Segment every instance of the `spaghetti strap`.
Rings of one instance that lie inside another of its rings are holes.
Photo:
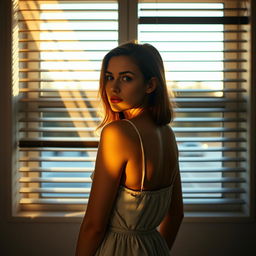
[[[133,126],[137,133],[139,137],[141,147],[142,155],[142,176],[141,187],[140,191],[142,191],[144,186],[145,172],[145,156],[143,144],[141,136],[137,128],[133,122],[127,119],[122,119],[124,120],[131,124]]]

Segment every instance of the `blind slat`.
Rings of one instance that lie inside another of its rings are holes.
[[[29,29],[31,30],[24,29],[20,29],[19,32],[21,34],[29,34],[32,32],[45,32],[49,33],[58,32],[118,32],[118,30],[117,29],[113,29],[101,28],[97,29],[91,28],[92,29],[84,28],[83,30],[83,28],[71,30],[66,28],[62,28],[64,29],[51,29],[47,30],[41,29]],[[28,52],[32,50],[28,49],[24,49],[21,51],[25,51]],[[101,51],[103,50],[98,49],[94,51]],[[41,52],[41,50],[36,50],[37,52]],[[47,51],[51,51],[50,48],[49,50],[45,50]],[[236,30],[232,31],[235,32],[236,32]],[[240,31],[243,32],[247,32],[245,31]],[[78,50],[74,50],[72,51],[76,51]],[[57,51],[56,50],[53,50],[53,51]],[[61,50],[57,50],[58,51],[60,51]],[[232,32],[231,30],[230,32]]]
[[[249,22],[249,18],[247,17],[241,16],[231,17],[233,16],[227,17],[206,17],[208,16],[202,17],[165,17],[161,16],[163,17],[140,17],[139,20],[139,24],[227,24],[231,25],[232,24],[237,24],[239,25],[244,24],[248,24]]]
[[[204,103],[210,103],[208,102],[215,103],[236,102],[245,102],[245,99],[235,98],[226,98],[202,97],[180,98],[182,97],[178,98],[175,98],[175,102],[180,103],[193,103],[197,102]],[[84,97],[78,98],[53,98],[45,97],[43,98],[23,98],[19,101],[24,102],[44,102],[48,103],[53,102],[93,102],[93,101],[97,102],[100,100],[96,98],[82,98]]]
[[[175,128],[174,126],[173,131],[177,133],[200,133],[219,132],[244,132],[247,130],[244,128],[231,128],[215,127],[217,128],[209,127],[196,127],[198,128],[190,127],[182,127],[184,128],[179,127]],[[19,129],[19,131],[24,132],[50,132],[54,133],[56,132],[60,133],[73,132],[94,132],[96,127],[67,127],[63,128],[49,127],[39,127],[37,128],[23,128]]]
[[[191,63],[189,62],[198,63],[208,63],[212,62],[213,63],[218,62],[223,63],[221,62],[234,63],[247,62],[247,60],[245,59],[230,59],[226,58],[227,59],[215,59],[203,60],[205,59],[199,60],[169,60],[164,62],[169,63],[180,63],[178,62],[184,63],[186,62]],[[23,59],[19,59],[20,64],[21,63],[34,62],[84,62],[86,65],[87,60],[75,59],[32,59],[34,58],[29,59],[21,58]],[[90,60],[90,62],[100,62],[100,60],[96,60]]]
[[[161,52],[168,53],[203,53],[201,52],[208,53],[236,53],[247,52],[247,50],[245,49],[238,49],[212,50],[213,49],[205,50],[187,50],[183,49],[185,50],[170,51],[172,50],[166,51],[168,50],[164,51]],[[43,52],[43,53],[47,52],[52,53],[59,53],[80,52],[80,53],[85,51],[84,50],[68,49],[59,50],[57,49],[41,49],[43,50],[34,49],[20,48],[19,51],[21,53]],[[85,52],[97,52],[95,53],[105,52],[105,50],[95,49],[89,49]],[[157,33],[157,31],[154,32]]]
[[[66,178],[56,178],[28,177],[23,177],[19,179],[21,183],[32,183],[36,182],[40,183],[44,182],[45,183],[92,183],[92,182],[91,178],[70,178],[72,177]],[[242,178],[233,178],[226,177],[222,178],[183,178],[182,181],[184,183],[243,183],[246,181]]]
[[[18,121],[23,122],[67,122],[71,122],[74,124],[76,124],[76,122],[96,122],[101,120],[101,119],[97,117],[81,118],[62,118],[54,117],[52,118],[22,118]],[[202,118],[198,117],[194,117],[192,118],[176,118],[175,117],[174,122],[244,122],[247,120],[244,118],[206,118],[208,117]]]
[[[49,168],[41,167],[34,168],[30,167],[23,167],[18,170],[21,172],[70,172],[77,173],[81,172],[82,173],[86,172],[90,172],[94,171],[94,167],[90,168],[82,167],[58,167],[60,168],[54,167]],[[187,173],[185,172],[192,173],[202,173],[207,172],[212,173],[217,172],[226,173],[230,172],[235,173],[243,172],[247,171],[243,168],[231,168],[227,167],[217,168],[203,168],[205,169],[199,168],[185,168],[181,167],[180,170],[183,173]]]
[[[184,113],[189,113],[187,112],[198,113],[204,112],[211,113],[218,113],[232,112],[236,113],[241,112],[246,112],[246,110],[245,109],[229,108],[221,108],[211,107],[213,108],[205,107],[197,108],[193,107],[189,107],[183,108],[182,107],[174,109],[175,112]],[[60,108],[54,107],[50,108],[44,107],[38,107],[40,108],[36,108],[22,109],[21,107],[21,112],[27,112],[25,113],[34,112],[65,112],[69,113],[78,112],[82,112],[87,111],[92,112],[96,112],[99,110],[95,108],[70,108],[66,107]]]
[[[83,156],[83,157],[35,157],[22,157],[20,158],[20,162],[93,162],[95,161],[95,157],[87,157]],[[239,157],[241,158],[235,157],[237,158],[227,157],[222,157],[214,158],[210,157],[200,158],[199,159],[194,157],[180,157],[179,160],[181,162],[241,162],[246,160],[245,158]]]
[[[26,93],[33,92],[75,92],[84,92],[84,89],[87,89],[86,92],[91,92],[97,94],[97,91],[89,90],[86,88],[62,88],[59,89],[55,88],[47,88],[43,89],[33,88],[22,88],[18,91]],[[242,92],[246,92],[246,90],[242,88],[228,88],[226,89],[174,89],[173,92],[178,93],[178,92],[195,93],[199,93],[204,92],[202,93],[221,92],[229,93]]]
[[[95,161],[95,157],[88,157],[84,156],[82,157],[22,157],[20,158],[20,162],[36,162],[38,161],[43,162],[41,161],[47,162],[53,161],[52,162],[62,161],[60,162],[93,162]]]
[[[24,15],[24,12],[34,13],[34,15],[39,15],[41,13],[54,12],[58,13],[60,12],[61,14],[62,10],[57,8],[55,9],[49,9],[45,8],[39,9],[29,9],[23,8],[18,10],[20,11],[18,12],[22,12]],[[77,9],[69,9],[65,8],[63,11],[65,11],[65,13],[72,12],[79,12],[83,13],[90,12],[111,12],[111,13],[116,11],[116,9],[90,9],[92,8],[88,9],[83,8]]]
[[[85,18],[75,19],[76,18],[61,19],[55,18],[57,19],[43,19],[30,18],[26,19],[21,19],[17,20],[21,23],[22,22],[28,22],[43,23],[60,22],[64,22],[66,23],[67,21],[72,22],[101,22],[108,23],[117,22],[117,19],[89,19]]]
[[[62,204],[78,204],[85,205],[89,202],[88,201],[87,199],[42,199],[22,198],[20,202],[22,204],[57,204],[55,205]],[[205,205],[209,204],[213,205],[226,204],[244,204],[245,202],[244,200],[238,199],[199,199],[201,200],[195,199],[184,199],[183,202],[185,205],[194,204],[205,204]]]
[[[37,39],[39,40],[33,39],[20,39],[19,42],[22,43],[37,43],[48,42],[52,42],[53,40],[53,39],[46,40],[40,39],[41,40]],[[112,42],[115,40],[107,39],[102,39],[104,38],[96,40],[84,39],[79,39],[79,42],[88,42],[92,43],[97,42],[103,43],[102,42],[106,43],[107,42]],[[67,39],[63,40],[58,39],[54,40],[55,42],[55,43],[62,42],[77,42],[77,40],[75,39]],[[240,42],[240,40],[234,40],[234,42]],[[116,39],[115,41],[117,41]]]
[[[19,146],[22,147],[72,147],[76,148],[85,147],[97,147],[98,145],[99,138],[95,137],[88,137],[83,139],[75,137],[71,138],[65,137],[58,138],[60,137],[50,137],[46,138],[44,137],[40,138],[36,137],[38,138],[21,138],[19,142]],[[246,140],[245,138],[241,137],[242,138],[232,137],[177,137],[177,142],[238,142],[245,142]]]
[[[93,168],[85,167],[81,168],[77,167],[64,167],[60,168],[54,167],[49,168],[39,167],[35,168],[23,167],[18,170],[21,172],[72,172],[76,173],[77,172],[82,172],[82,173],[87,172],[91,172],[95,169]]]
[[[25,188],[21,188],[20,191],[22,193],[57,193],[55,194],[62,193],[71,193],[75,194],[79,193],[88,193],[90,192],[90,188],[33,188],[23,187]],[[206,188],[198,189],[200,188],[190,188],[188,189],[184,188],[183,191],[184,194],[189,193],[209,193],[207,194],[214,193],[234,193],[236,194],[245,193],[245,190],[240,188],[220,188],[216,189]]]
[[[225,40],[213,40],[203,41],[205,43],[243,43],[247,42],[247,40],[237,39],[229,39]],[[193,40],[179,41],[162,40],[160,41],[148,41],[148,43],[160,42],[163,43],[196,43],[203,42],[201,41],[191,41]],[[22,43],[37,43],[48,42],[52,42],[52,40],[38,39],[20,39],[19,42]],[[86,39],[79,39],[79,42],[92,42],[90,43],[99,42],[113,42],[113,40],[103,39],[94,40]],[[55,39],[55,43],[62,42],[77,42],[77,39]]]

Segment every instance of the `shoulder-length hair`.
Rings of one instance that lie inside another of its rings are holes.
[[[166,82],[163,62],[161,56],[156,48],[149,44],[139,44],[131,42],[128,42],[117,47],[108,52],[103,59],[100,77],[100,85],[99,92],[103,105],[105,111],[105,115],[102,121],[99,126],[99,128],[115,120],[119,120],[124,118],[124,114],[121,112],[116,112],[112,111],[110,105],[108,101],[105,87],[106,81],[105,77],[109,62],[112,57],[119,56],[129,56],[139,68],[143,75],[145,84],[150,81],[151,78],[156,78],[157,82],[156,88],[153,92],[149,94],[149,99],[148,103],[146,107],[150,110],[149,112],[154,122],[158,125],[165,125],[171,122],[173,118],[173,109],[174,105],[173,101],[170,101],[168,93]]]

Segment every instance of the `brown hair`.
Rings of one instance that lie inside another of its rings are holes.
[[[108,101],[106,92],[105,87],[105,75],[109,62],[112,57],[119,56],[129,56],[135,63],[143,74],[145,83],[146,83],[153,77],[157,78],[157,87],[153,92],[149,94],[149,99],[147,107],[150,111],[152,118],[157,125],[165,125],[171,122],[173,118],[173,103],[169,99],[166,83],[165,76],[164,68],[162,59],[157,49],[149,44],[139,44],[130,42],[121,45],[113,49],[105,55],[103,59],[100,77],[100,84],[99,93],[102,100],[103,105],[105,112],[105,116],[103,120],[99,126],[99,128],[115,120],[119,120],[124,118],[124,114],[112,111]]]

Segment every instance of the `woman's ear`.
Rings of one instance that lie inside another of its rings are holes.
[[[156,89],[157,85],[157,79],[156,77],[152,77],[147,84],[146,93],[149,94],[151,93]]]

